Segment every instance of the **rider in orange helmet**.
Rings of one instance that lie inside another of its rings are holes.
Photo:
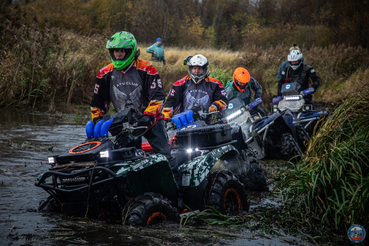
[[[232,79],[227,82],[225,89],[227,93],[227,98],[230,100],[237,97],[243,101],[247,106],[251,102],[252,92],[254,90],[254,100],[261,97],[262,93],[262,87],[254,78],[250,76],[250,73],[244,67],[239,67],[235,69],[233,74]],[[258,107],[254,107],[250,112],[252,114],[259,112],[263,116],[267,115],[266,111]]]

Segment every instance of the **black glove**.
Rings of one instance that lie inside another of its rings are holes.
[[[152,124],[153,122],[154,124],[154,117],[150,115],[143,115],[142,117],[138,119],[138,121],[133,125],[136,126],[148,126]]]
[[[166,65],[166,61],[164,59],[163,61],[163,65]]]

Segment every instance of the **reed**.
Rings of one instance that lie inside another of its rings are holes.
[[[369,123],[369,90],[367,89],[361,93],[353,95],[337,108],[332,115],[312,139],[306,152],[306,157],[297,165],[289,171],[281,174],[282,180],[277,187],[283,190],[287,207],[296,207],[295,211],[303,212],[300,216],[296,213],[299,218],[309,221],[313,218],[319,218],[322,227],[326,226],[345,233],[351,224],[360,224],[365,227],[369,226],[369,182]]]

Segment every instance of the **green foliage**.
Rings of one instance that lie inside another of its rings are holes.
[[[231,79],[232,79],[232,77],[234,69],[230,68],[225,68],[223,69],[217,68],[211,70],[210,76],[222,82],[223,86],[225,86],[227,82]]]
[[[278,185],[279,189],[284,189],[288,210],[293,207],[300,219],[311,223],[311,218],[318,217],[323,227],[324,225],[346,233],[349,226],[355,223],[369,227],[369,213],[367,209],[369,205],[369,126],[369,91],[365,89],[362,93],[354,95],[337,108],[333,114],[311,140],[304,159],[291,170],[282,174],[282,182]]]

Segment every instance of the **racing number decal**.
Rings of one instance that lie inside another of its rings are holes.
[[[158,87],[161,88],[162,88],[162,83],[161,79],[158,79],[157,82]]]
[[[162,83],[161,79],[155,80],[157,79],[154,79],[151,85],[150,89],[154,89],[158,86],[160,88],[162,88]]]
[[[98,94],[99,89],[100,85],[96,84],[95,83],[94,94]]]

